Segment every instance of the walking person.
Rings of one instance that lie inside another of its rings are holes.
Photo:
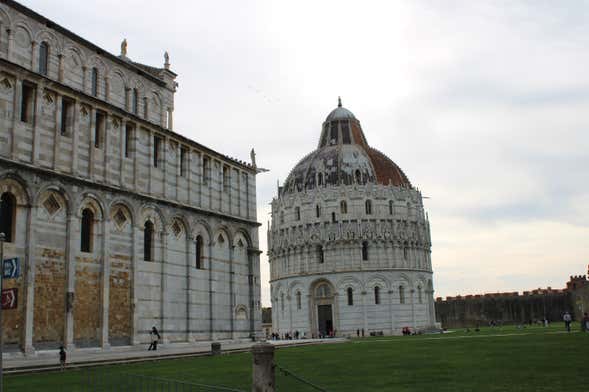
[[[569,312],[568,311],[564,313],[563,319],[567,332],[570,332],[571,330],[571,324],[572,318]]]
[[[587,312],[585,312],[582,321],[582,328],[581,330],[585,332],[589,332],[589,316]]]
[[[60,370],[63,371],[65,370],[66,360],[66,353],[63,346],[60,346],[59,356],[60,360]]]
[[[158,342],[161,337],[156,327],[154,326],[153,326],[151,331],[150,334],[151,343],[148,349],[148,351],[151,350],[156,351]]]

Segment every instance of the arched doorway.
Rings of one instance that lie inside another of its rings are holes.
[[[325,336],[329,336],[335,333],[337,322],[336,324],[337,311],[335,290],[332,284],[326,280],[319,280],[312,285],[311,290],[311,304],[310,309],[311,313],[311,330],[313,335],[320,337]]]

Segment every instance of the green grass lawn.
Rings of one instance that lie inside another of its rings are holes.
[[[332,391],[550,391],[583,390],[587,383],[589,333],[562,333],[561,324],[547,328],[531,327],[521,330],[511,327],[485,328],[478,332],[457,331],[449,334],[400,337],[374,337],[352,340],[348,343],[285,348],[276,351],[276,362],[305,379]],[[117,372],[133,373],[214,385],[223,385],[237,389],[250,390],[252,361],[251,355],[246,353],[178,360],[168,360],[132,365],[122,365],[100,368],[102,381],[115,378]],[[84,371],[73,370],[62,373],[50,373],[5,377],[5,391],[85,391],[78,384],[88,376]],[[281,391],[309,391],[313,390],[290,377],[277,372],[277,388]]]

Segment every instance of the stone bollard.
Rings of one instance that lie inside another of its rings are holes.
[[[220,355],[221,353],[221,343],[217,342],[213,342],[212,344],[211,342],[211,355]]]
[[[252,346],[253,362],[252,392],[275,392],[275,386],[274,345],[265,342],[261,342]]]

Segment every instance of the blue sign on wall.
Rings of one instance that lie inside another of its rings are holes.
[[[4,259],[3,262],[3,277],[4,279],[8,279],[17,278],[20,274],[20,266],[18,258],[12,258],[8,259]]]

